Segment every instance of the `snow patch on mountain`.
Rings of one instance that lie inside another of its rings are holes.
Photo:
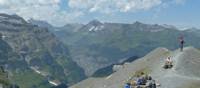
[[[100,26],[93,26],[89,29],[90,33],[92,31],[99,31],[103,29],[105,27],[102,25]]]

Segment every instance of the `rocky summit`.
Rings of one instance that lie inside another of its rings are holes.
[[[124,64],[123,67],[114,73],[106,77],[100,78],[89,78],[69,88],[118,88],[123,88],[126,82],[136,74],[139,72],[144,72],[152,76],[160,86],[157,88],[198,88],[200,85],[199,86],[200,80],[200,71],[198,70],[200,66],[200,50],[196,49],[192,47],[186,47],[183,52],[180,52],[180,50],[171,51],[165,48],[158,48],[154,50],[145,56],[131,63]],[[172,58],[174,66],[170,69],[164,69],[163,66],[165,62],[165,59],[170,56]]]

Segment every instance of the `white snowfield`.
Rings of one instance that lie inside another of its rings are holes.
[[[192,47],[186,47],[183,52],[178,51],[180,50],[172,51],[167,50],[169,49],[163,48],[158,48],[153,51],[144,57],[137,60],[127,65],[124,65],[121,69],[109,76],[104,78],[89,78],[69,88],[123,88],[124,84],[129,80],[134,72],[138,71],[145,68],[150,70],[149,74],[155,79],[157,83],[161,84],[161,86],[157,88],[200,88],[200,52],[199,50]],[[162,67],[164,63],[165,59],[169,56],[173,57],[172,58],[173,62],[174,65],[172,69],[163,69]]]

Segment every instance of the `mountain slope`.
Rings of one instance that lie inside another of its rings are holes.
[[[36,88],[46,88],[41,84],[48,84],[48,81],[54,80],[58,80],[61,82],[67,83],[69,85],[73,84],[85,78],[84,72],[82,68],[80,67],[72,60],[67,47],[60,42],[55,36],[54,34],[50,33],[48,29],[46,28],[37,26],[27,22],[22,18],[18,16],[14,15],[0,14],[0,33],[2,33],[5,37],[4,41],[8,44],[10,51],[8,52],[12,52],[12,55],[8,55],[9,57],[6,64],[0,64],[2,65],[6,65],[8,69],[9,70],[10,70],[13,78],[15,83],[19,83],[22,88],[30,88],[36,86],[38,87]],[[38,81],[43,82],[41,83],[32,83],[32,82],[34,78],[32,77],[38,77]],[[23,76],[24,77],[23,81],[29,82],[27,83],[23,83],[22,80]]]
[[[164,48],[159,48],[153,51],[144,57],[133,62],[129,64],[125,64],[123,68],[109,76],[104,78],[90,78],[83,81],[71,87],[72,88],[94,88],[92,87],[99,88],[121,88],[127,81],[131,77],[136,73],[139,71],[145,71],[153,77],[157,82],[161,84],[160,88],[197,88],[199,87],[198,83],[200,83],[200,75],[199,77],[200,71],[196,69],[200,68],[199,61],[200,55],[200,51],[192,47],[186,47],[188,48],[184,48],[184,52],[180,52],[179,50],[174,51],[170,51]],[[168,56],[172,56],[172,58],[174,62],[174,66],[172,69],[168,69],[168,70],[161,68],[164,63],[164,59],[168,57]]]

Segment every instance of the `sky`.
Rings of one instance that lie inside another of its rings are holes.
[[[106,22],[129,23],[134,23],[132,22],[138,21],[149,24],[163,24],[174,25],[180,27],[195,27],[200,28],[200,24],[199,26],[200,20],[200,4],[199,6],[200,0],[0,0],[0,13],[15,14],[19,15],[20,16],[27,20],[32,18],[33,19],[37,20],[46,21],[55,26],[62,26],[68,23],[86,23],[94,19],[101,20],[99,21]]]

